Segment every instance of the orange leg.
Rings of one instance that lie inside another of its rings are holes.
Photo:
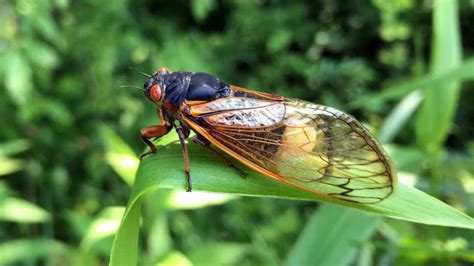
[[[150,138],[159,138],[165,135],[171,130],[172,126],[170,125],[153,125],[146,128],[141,129],[140,134],[141,132],[141,137],[144,143],[146,144],[150,147],[151,151],[141,154],[139,158],[140,158],[141,161],[145,156],[156,153],[157,149],[155,145],[150,141]]]

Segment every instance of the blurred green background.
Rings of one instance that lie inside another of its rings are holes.
[[[303,99],[337,108],[357,116],[384,143],[394,160],[403,182],[412,184],[470,215],[474,215],[474,13],[474,0],[448,0],[284,1],[246,0],[137,1],[1,0],[0,8],[0,265],[102,265],[108,262],[114,234],[130,194],[130,173],[121,170],[111,152],[131,149],[138,155],[145,147],[139,139],[139,129],[158,122],[155,109],[137,90],[119,87],[124,84],[142,86],[146,78],[129,68],[151,73],[161,65],[171,69],[210,72],[231,84]],[[278,199],[233,197],[203,194],[192,197],[179,192],[159,191],[144,201],[138,258],[140,265],[168,264],[173,265],[297,265],[313,263],[319,265],[471,265],[474,261],[474,234],[469,230],[416,224],[366,215],[351,210],[314,203]],[[136,161],[131,160],[129,168],[134,169]]]

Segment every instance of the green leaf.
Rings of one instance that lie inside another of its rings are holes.
[[[8,68],[6,68],[6,73],[5,86],[13,101],[18,105],[22,105],[26,104],[29,96],[31,96],[31,91],[33,87],[32,80],[32,71],[30,66],[21,53],[11,52],[6,55],[6,61],[10,63],[8,63]]]
[[[25,151],[29,149],[31,145],[29,140],[25,139],[15,139],[17,140],[13,140],[6,142],[0,143],[0,156],[7,156],[16,154]]]
[[[403,100],[398,103],[397,105],[387,117],[384,121],[379,131],[378,136],[378,140],[382,143],[386,143],[391,141],[395,137],[398,132],[403,126],[411,117],[418,106],[422,99],[422,94],[418,91],[414,91],[406,96]]]
[[[106,126],[102,126],[100,131],[102,140],[105,145],[106,152],[105,156],[107,162],[126,183],[131,186],[133,184],[137,167],[139,162],[138,157],[126,142],[121,139],[113,130]]]
[[[159,258],[161,258],[168,253],[173,250],[173,239],[171,235],[168,220],[167,214],[164,212],[160,213],[157,213],[154,218],[148,234],[147,235],[147,253],[149,254],[150,260],[154,262]]]
[[[469,217],[446,204],[414,188],[398,183],[392,196],[378,204],[355,204],[328,199],[284,184],[257,173],[252,172],[244,166],[237,163],[243,169],[249,173],[248,178],[243,178],[235,171],[227,166],[206,150],[193,144],[188,145],[190,155],[193,180],[193,187],[195,191],[201,191],[220,192],[252,196],[266,196],[310,200],[317,200],[355,208],[391,217],[420,223],[471,228],[474,228],[474,221]],[[160,150],[157,154],[150,156],[143,161],[136,176],[140,180],[135,183],[132,192],[132,198],[149,189],[163,188],[186,189],[180,145],[173,143],[166,146],[160,146]]]
[[[23,166],[23,161],[15,159],[11,159],[7,157],[4,157],[0,156],[0,176],[10,174],[20,170]]]
[[[0,198],[0,221],[8,221],[22,223],[34,223],[45,222],[49,220],[50,216],[48,212],[32,203],[22,199],[11,197]]]
[[[460,89],[460,80],[453,80],[452,82],[444,84],[437,84],[428,90],[423,91],[424,97],[422,104],[417,116],[416,125],[417,140],[421,147],[429,151],[438,150],[448,135],[457,105]],[[440,74],[455,69],[461,65],[461,55],[462,51],[460,39],[460,32],[458,18],[458,6],[457,1],[435,0],[434,5],[433,20],[432,71],[435,74]]]
[[[187,266],[191,266],[193,265],[189,259],[182,253],[178,251],[174,251],[170,253],[164,258],[159,262],[158,261],[157,265],[172,265]]]
[[[89,226],[82,240],[81,245],[85,250],[89,250],[95,243],[104,238],[111,236],[115,234],[119,226],[121,217],[123,216],[124,211],[124,207],[110,207],[103,209],[100,213]]]
[[[210,243],[205,243],[200,247],[193,250],[188,254],[189,259],[193,262],[193,265],[239,265],[243,257],[248,254],[251,250],[252,246],[248,244],[235,243],[229,242],[215,242]]]
[[[126,209],[123,217],[118,231],[114,239],[109,265],[115,266],[116,265],[124,265],[124,266],[137,264],[138,233],[140,221],[140,198],[130,198],[129,203]]]
[[[29,40],[23,42],[23,46],[25,53],[29,58],[29,61],[38,66],[51,69],[56,67],[59,63],[59,57],[56,51],[51,47],[45,44],[45,42],[40,42]]]
[[[468,216],[444,203],[414,188],[400,183],[396,184],[396,190],[392,196],[378,204],[354,204],[327,199],[306,191],[289,186],[254,172],[237,163],[236,164],[250,174],[247,178],[243,178],[234,170],[228,167],[217,158],[206,150],[196,145],[188,144],[194,191],[219,192],[251,196],[288,198],[289,199],[322,201],[354,208],[373,213],[393,218],[426,224],[457,227],[474,229],[474,220]],[[141,163],[123,219],[115,239],[111,257],[111,265],[132,265],[136,264],[138,231],[140,218],[139,213],[141,197],[146,193],[161,188],[186,190],[186,184],[180,145],[175,142],[169,143],[171,139],[167,138],[165,147],[158,142],[158,152],[145,158]]]
[[[368,240],[380,221],[380,217],[370,215],[351,209],[328,205],[323,205],[310,219],[307,224],[286,260],[285,265],[348,265],[353,262],[359,248],[364,242]]]
[[[192,14],[196,21],[201,22],[205,21],[209,14],[215,7],[216,3],[215,0],[193,0],[191,1],[192,9]]]
[[[68,266],[71,262],[71,249],[61,242],[49,239],[18,239],[0,244],[0,263],[3,265],[34,265],[34,262],[40,259],[57,258],[62,258],[61,262]]]

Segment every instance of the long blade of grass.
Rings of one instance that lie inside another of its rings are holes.
[[[252,172],[237,162],[235,163],[250,174],[247,178],[243,178],[235,171],[224,164],[217,158],[204,149],[195,145],[188,145],[193,179],[193,191],[200,191],[219,192],[251,196],[259,196],[276,197],[305,200],[316,200],[354,208],[390,217],[419,223],[470,228],[474,228],[474,222],[471,218],[446,204],[416,189],[400,183],[396,185],[395,193],[387,199],[377,204],[354,204],[328,199],[284,184],[257,173]],[[151,189],[166,188],[186,190],[186,187],[180,145],[175,142],[164,146],[159,146],[160,150],[157,154],[147,157],[141,164],[137,174],[137,180],[132,190],[131,198],[138,197],[143,193]]]
[[[413,113],[419,105],[422,99],[422,94],[418,91],[414,91],[406,96],[395,108],[384,121],[380,129],[378,136],[378,140],[383,143],[390,142],[393,138],[412,115]]]
[[[426,224],[457,227],[474,229],[474,220],[470,217],[450,206],[412,187],[402,184],[397,184],[395,192],[392,196],[378,204],[353,204],[327,199],[306,191],[301,190],[281,183],[257,173],[252,172],[248,169],[249,176],[245,179],[206,150],[196,145],[188,145],[193,179],[193,191],[217,192],[251,196],[288,198],[288,199],[320,201],[353,208],[393,218]],[[180,145],[176,141],[169,143],[170,139],[165,139],[166,146],[158,145],[159,152],[144,159],[140,165],[135,182],[132,188],[132,193],[119,229],[115,238],[111,256],[111,265],[135,265],[137,256],[138,234],[140,215],[139,210],[141,197],[146,193],[161,188],[186,190],[186,185]],[[237,162],[235,162],[239,167],[246,169]]]
[[[295,245],[287,258],[285,265],[318,265],[322,266],[327,265],[348,265],[353,261],[361,244],[368,240],[377,226],[381,218],[358,211],[340,207],[328,205],[323,205],[310,219],[305,228],[301,233]]]
[[[460,89],[460,84],[457,79],[451,82],[439,85],[437,84],[428,90],[423,90],[424,99],[418,113],[416,123],[417,143],[426,150],[435,150],[439,148],[447,137],[456,108]],[[461,47],[458,18],[458,5],[457,0],[435,0],[433,14],[433,27],[432,74],[441,74],[457,68],[461,65],[461,56],[462,52]]]

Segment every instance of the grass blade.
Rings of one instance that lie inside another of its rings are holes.
[[[348,265],[353,261],[361,244],[369,239],[372,233],[376,228],[381,218],[363,213],[358,211],[331,205],[323,205],[310,219],[304,230],[302,232],[293,249],[290,253],[285,264],[286,266],[295,265]]]
[[[250,175],[245,179],[203,148],[193,144],[188,145],[193,179],[193,187],[195,191],[219,192],[251,196],[278,197],[305,200],[316,200],[350,207],[394,218],[420,223],[470,228],[474,228],[474,223],[471,218],[446,204],[416,189],[400,183],[396,185],[396,192],[390,197],[379,204],[352,204],[323,198],[309,192],[303,191],[273,180],[260,174],[252,172],[241,165]],[[159,152],[146,158],[141,164],[137,174],[137,180],[132,190],[132,199],[140,196],[148,190],[160,188],[167,188],[184,190],[186,187],[180,145],[175,142],[164,146],[159,146]]]
[[[276,197],[301,200],[315,200],[353,208],[389,217],[418,223],[474,229],[474,220],[470,217],[450,206],[416,189],[403,184],[397,184],[394,195],[378,204],[352,204],[323,198],[309,192],[297,189],[246,169],[250,176],[245,179],[203,148],[196,145],[188,145],[193,181],[193,191],[220,192],[241,195],[265,197]],[[162,142],[167,146],[157,143],[159,152],[146,158],[141,162],[127,207],[112,248],[110,265],[135,265],[137,256],[139,222],[140,218],[140,204],[142,196],[146,193],[160,188],[186,190],[186,185],[180,145],[176,141],[172,142],[169,137]],[[244,169],[238,162],[234,163]]]
[[[395,137],[398,132],[411,116],[418,106],[422,99],[422,94],[418,91],[414,91],[405,97],[395,108],[384,121],[384,122],[380,129],[378,136],[378,140],[382,143],[386,143],[391,141]]]
[[[436,84],[430,89],[423,92],[424,98],[417,117],[416,125],[417,141],[425,150],[435,150],[439,148],[446,138],[451,127],[451,123],[457,106],[460,88],[459,80],[453,80],[452,82],[440,85]],[[432,73],[437,74],[444,73],[460,66],[462,49],[460,42],[457,1],[435,0],[434,5],[433,20],[434,24],[433,28]]]

